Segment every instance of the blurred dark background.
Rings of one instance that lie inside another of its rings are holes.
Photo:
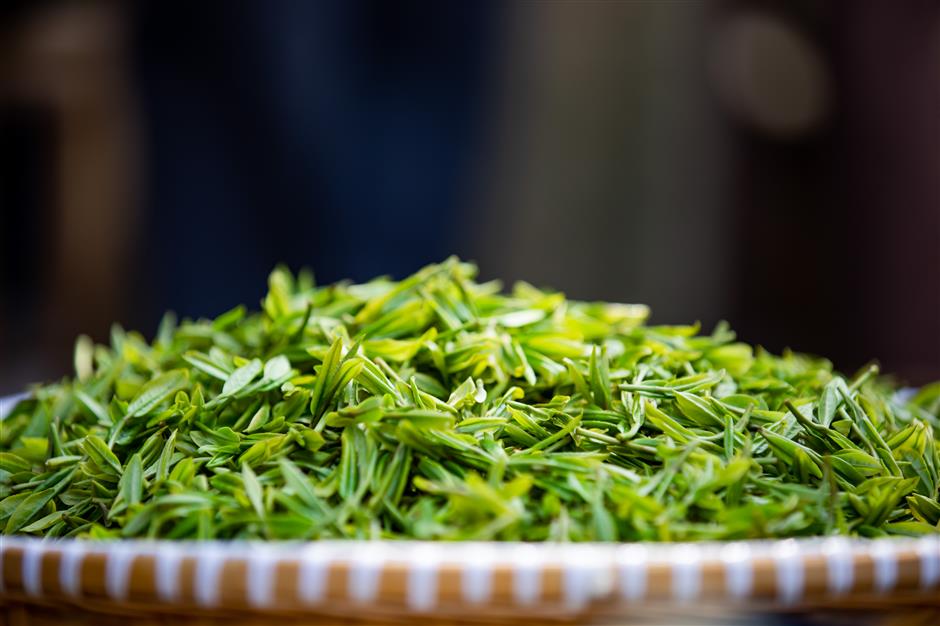
[[[320,282],[387,274],[399,277],[452,253],[478,261],[483,276],[557,287],[572,297],[649,303],[657,323],[729,320],[745,341],[826,355],[847,372],[874,358],[910,385],[940,378],[940,3],[933,0],[649,1],[462,3],[353,1],[159,2],[0,2],[0,393],[69,373],[73,338],[82,332],[104,341],[112,320],[151,334],[165,308],[187,316],[213,316],[240,302],[257,303],[274,263],[313,267]]]

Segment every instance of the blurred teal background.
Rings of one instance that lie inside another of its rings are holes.
[[[745,341],[827,355],[848,372],[875,358],[910,385],[940,378],[940,6],[932,0],[658,1],[459,3],[352,1],[182,2],[52,1],[6,1],[0,9],[0,393],[69,373],[73,338],[83,332],[105,341],[112,320],[151,333],[165,308],[190,316],[213,316],[239,302],[257,303],[268,271],[276,262],[312,267],[320,281],[404,274],[454,253],[479,262],[483,276],[557,287],[572,297],[649,303],[656,323],[729,320]]]

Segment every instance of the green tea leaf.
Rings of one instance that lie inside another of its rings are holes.
[[[221,396],[226,397],[231,396],[242,390],[261,373],[263,368],[262,363],[259,359],[252,359],[251,361],[235,370],[226,380],[223,386]]]
[[[726,322],[705,334],[698,324],[646,326],[647,306],[570,300],[562,294],[520,282],[504,292],[498,281],[478,282],[476,267],[452,257],[405,278],[317,285],[308,272],[296,276],[282,266],[273,270],[259,312],[238,305],[213,320],[163,318],[155,337],[113,326],[109,346],[76,341],[74,378],[37,387],[5,417],[0,432],[0,527],[6,532],[55,537],[252,540],[376,539],[539,541],[705,541],[821,535],[920,535],[937,532],[940,521],[940,384],[926,385],[911,399],[870,366],[848,379],[826,360],[788,351],[779,356],[738,341]]]
[[[248,464],[242,464],[242,478],[244,485],[246,494],[250,501],[255,511],[261,519],[265,518],[265,512],[262,489],[257,477]]]
[[[33,492],[21,500],[8,519],[4,529],[4,534],[11,534],[17,532],[40,513],[42,509],[52,498],[55,494],[55,490],[50,488],[40,491]]]
[[[173,370],[157,376],[143,386],[127,407],[127,416],[132,417],[149,415],[156,407],[184,386],[187,381],[186,373],[182,370]]]

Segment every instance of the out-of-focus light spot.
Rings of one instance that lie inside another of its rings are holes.
[[[751,13],[733,16],[720,26],[715,34],[708,61],[710,73],[720,99],[733,114],[746,123],[762,131],[782,138],[802,136],[817,128],[825,118],[830,104],[830,79],[824,62],[814,44],[779,18],[769,14]]]

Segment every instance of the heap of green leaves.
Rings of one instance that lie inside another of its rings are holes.
[[[214,319],[181,322],[166,316],[153,342],[115,326],[109,348],[81,337],[75,349],[75,379],[37,388],[3,421],[0,444],[0,530],[48,536],[200,538],[395,538],[527,540],[687,540],[839,534],[871,536],[938,533],[940,514],[938,499],[940,383],[903,402],[871,367],[849,380],[834,373],[828,362],[792,353],[776,356],[737,342],[726,324],[703,336],[697,326],[643,326],[649,310],[641,305],[576,302],[522,283],[505,296],[496,282],[476,283],[474,266],[451,259],[404,279],[316,286],[310,274],[274,270],[259,314],[238,307]]]

